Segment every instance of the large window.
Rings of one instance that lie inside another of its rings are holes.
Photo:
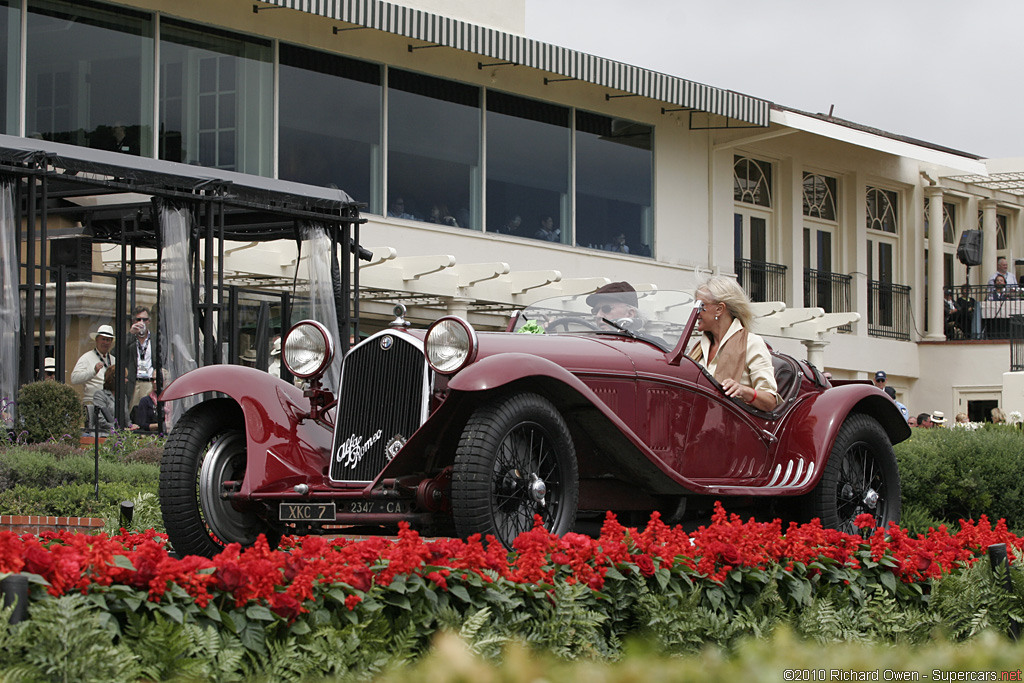
[[[898,233],[898,196],[896,192],[868,186],[866,193],[867,211],[867,228],[894,235]]]
[[[748,261],[754,264],[767,264],[770,250],[769,244],[772,216],[772,166],[770,162],[736,155],[734,159],[734,258],[735,262]]]
[[[768,162],[740,156],[734,156],[734,201],[768,208],[772,208],[772,165]]]
[[[585,112],[576,112],[576,245],[624,252],[623,246],[632,254],[650,256],[654,245],[652,224],[653,128],[647,125]],[[562,242],[571,243],[564,228],[560,236]]]
[[[160,158],[258,175],[271,175],[272,123],[272,51],[270,42],[167,20],[161,24],[159,151]]]
[[[901,324],[897,265],[895,256],[899,231],[899,197],[897,192],[869,186],[866,190],[866,221],[868,230],[867,251],[867,273],[869,288],[868,317],[869,333],[885,335],[886,331]]]
[[[481,135],[480,90],[475,87],[391,68],[388,73],[388,125],[387,212],[389,216],[475,229],[481,228],[480,203],[480,141]]]
[[[283,44],[279,47],[279,175],[281,179],[322,186],[332,186],[342,188],[357,201],[366,202],[373,213],[383,213],[380,188],[382,99],[381,66]]]
[[[0,48],[0,93],[4,93],[6,105],[0,108],[0,133],[14,135],[18,134],[18,107],[19,101],[18,82],[18,70],[20,62],[20,37],[19,0],[0,0],[0,34],[2,41]]]
[[[996,214],[996,244],[997,254],[1004,255],[1007,248],[1007,233],[1008,217],[1004,214]],[[979,210],[976,229],[983,230],[983,211]]]
[[[497,92],[488,91],[487,99],[487,231],[537,238],[556,237],[553,229],[545,232],[543,225],[550,217],[552,225],[566,226],[570,224],[570,109]]]
[[[26,131],[29,136],[71,144],[111,150],[136,155],[152,155],[152,83],[154,44],[152,17],[122,8],[114,9],[84,1],[32,0],[28,6],[27,26]]]

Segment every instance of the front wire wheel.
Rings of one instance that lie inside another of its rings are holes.
[[[573,443],[564,420],[551,402],[536,394],[527,393],[500,397],[480,407],[474,412],[464,428],[456,453],[452,483],[453,516],[458,535],[464,538],[476,533],[493,535],[509,549],[517,536],[533,528],[535,515],[540,515],[544,527],[558,536],[570,531],[574,524],[578,499],[578,471]]]
[[[160,492],[161,509],[169,539],[175,551],[181,555],[193,554],[212,557],[234,542],[247,546],[254,544],[260,533],[264,534],[271,547],[276,547],[281,536],[250,510],[239,507],[221,496],[226,481],[241,482],[245,475],[246,461],[246,438],[240,411],[232,401],[226,400],[233,405],[213,405],[209,402],[195,406],[181,418],[168,438],[161,463]]]
[[[885,527],[890,522],[899,523],[901,511],[901,485],[894,452],[887,434],[874,418],[859,413],[849,415],[840,430],[819,484],[810,495],[808,517],[819,517],[823,526],[850,533],[857,533],[854,522],[857,516],[865,513],[874,516],[878,526]]]

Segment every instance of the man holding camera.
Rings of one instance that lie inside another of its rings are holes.
[[[155,351],[155,345],[149,330],[150,316],[149,310],[143,306],[136,306],[133,312],[132,324],[130,328],[131,342],[127,345],[125,361],[127,369],[128,395],[128,403],[129,409],[133,409],[151,390],[151,383],[155,375],[155,365],[153,355]]]

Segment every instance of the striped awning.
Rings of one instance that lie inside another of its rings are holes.
[[[378,0],[263,0],[263,2],[469,52],[549,72],[560,76],[584,81],[660,101],[676,107],[701,111],[760,126],[769,126],[769,102],[756,98],[686,80],[676,77],[538,41],[459,20]]]

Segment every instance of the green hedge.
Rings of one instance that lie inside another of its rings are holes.
[[[68,455],[59,459],[44,451],[24,448],[10,448],[0,452],[0,514],[71,516],[105,516],[122,501],[144,493],[157,494],[160,466],[141,462],[123,463],[101,459],[99,473],[99,500],[95,495],[95,461],[92,454]]]
[[[988,425],[980,429],[915,429],[911,438],[895,446],[902,479],[904,527],[922,533],[930,526],[952,525],[959,519],[977,519],[984,513],[993,521],[1004,518],[1012,531],[1024,534],[1024,433],[1015,427]],[[0,449],[0,514],[57,514],[63,516],[90,516],[96,508],[93,492],[94,459],[91,451],[53,443]],[[108,500],[129,498],[136,494],[157,491],[162,440],[126,434],[101,451],[100,474],[101,499]],[[58,490],[73,485],[77,487],[66,491]]]
[[[1019,534],[1024,530],[1024,433],[1015,427],[988,425],[974,431],[960,428],[942,429],[914,429],[911,438],[894,447],[901,474],[905,528],[922,532],[930,525],[955,522],[960,519],[977,519],[985,513],[993,522],[1004,517],[1010,529]]]
[[[67,385],[52,381],[41,381],[23,385],[19,391],[17,406],[20,424],[16,437],[34,443],[54,440],[77,444],[84,424],[84,411],[82,402],[74,389]]]

